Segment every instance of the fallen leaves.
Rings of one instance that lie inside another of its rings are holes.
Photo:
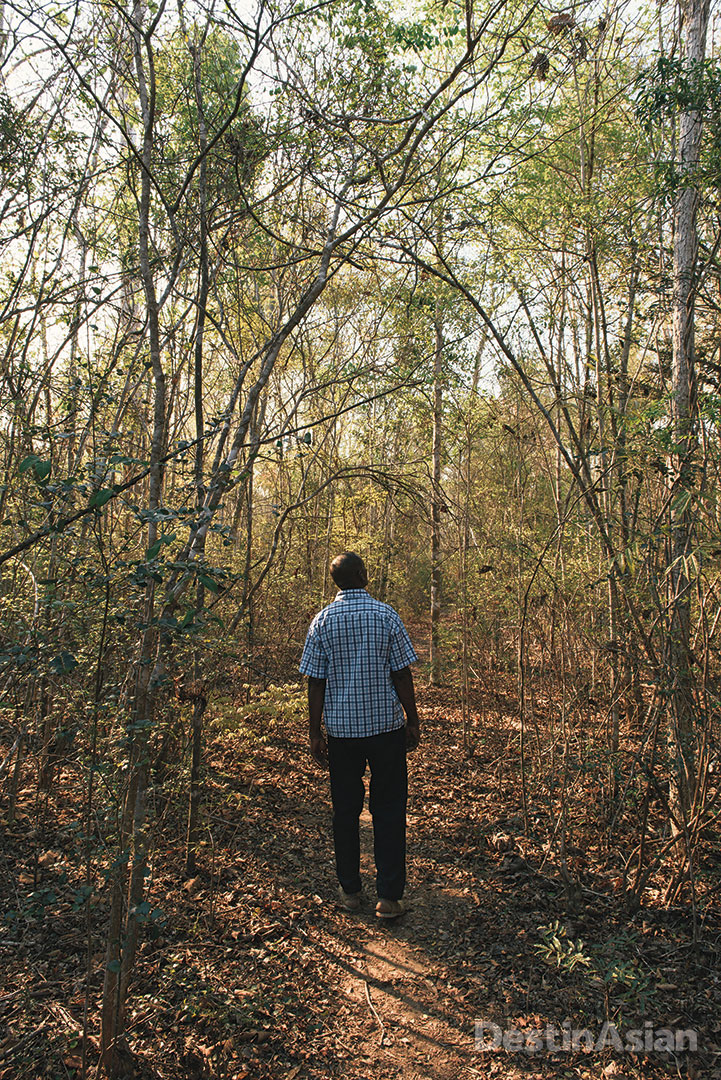
[[[459,1061],[473,1060],[473,1020],[480,1015],[511,1017],[534,1028],[569,1016],[596,1017],[609,1009],[638,1007],[630,989],[612,979],[545,968],[534,951],[539,927],[563,916],[564,896],[541,817],[526,835],[513,760],[500,765],[511,729],[502,718],[485,712],[484,747],[468,761],[455,734],[461,723],[453,702],[439,694],[423,714],[429,743],[411,762],[410,891],[413,907],[405,926],[377,927],[371,913],[354,922],[335,909],[330,818],[325,778],[309,770],[296,751],[303,732],[274,729],[261,744],[249,728],[241,738],[225,735],[208,749],[206,807],[212,844],[200,854],[200,873],[185,881],[176,823],[169,819],[157,828],[149,899],[163,909],[167,922],[162,938],[142,940],[135,977],[130,1035],[133,1049],[171,1080],[329,1080],[334,1077],[397,1077],[404,1072],[446,1080],[462,1075]],[[83,879],[63,885],[62,874],[73,874],[72,860],[50,826],[33,838],[40,884],[54,890],[64,905],[32,912],[28,898],[39,890],[32,859],[22,860],[22,829],[5,845],[7,902],[20,915],[0,933],[5,981],[13,990],[0,998],[0,1035],[13,1034],[0,1043],[0,1080],[37,1080],[48,1061],[72,1074],[78,1072],[80,1020],[83,1014],[87,951],[85,917],[91,917],[90,1036],[96,1040],[104,964],[104,900],[74,911],[68,898]],[[625,933],[618,950],[632,950],[637,971],[651,970],[652,1007],[673,1017],[696,1004],[700,1023],[721,1011],[719,985],[709,976],[691,975],[688,928],[644,914],[644,926],[629,924],[612,889],[613,870],[598,866],[598,885],[593,877],[573,934],[599,946]],[[600,1058],[527,1061],[507,1054],[483,1061],[481,1076],[560,1078],[567,1074],[612,1080],[639,1075],[627,1064]],[[582,873],[592,875],[601,856],[576,836],[577,849],[587,852]],[[388,1035],[383,1046],[362,986],[367,977],[371,1000]],[[647,1080],[663,1076],[665,1065],[659,1055],[642,1066]],[[679,987],[698,986],[698,996],[681,1001]],[[366,965],[374,954],[379,968],[372,982]],[[243,800],[234,799],[234,784],[243,782]],[[88,1048],[91,1067],[98,1060],[95,1045]],[[364,818],[365,842],[370,845],[370,825]],[[361,992],[345,991],[350,979]]]

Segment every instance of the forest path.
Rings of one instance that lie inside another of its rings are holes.
[[[595,884],[571,915],[557,868],[545,856],[542,841],[553,829],[553,811],[535,803],[531,830],[524,830],[515,699],[497,689],[482,716],[475,718],[471,754],[463,747],[461,710],[454,690],[422,688],[418,694],[423,743],[409,758],[408,913],[393,922],[376,918],[371,822],[367,807],[361,816],[362,876],[366,900],[359,914],[343,912],[337,901],[327,775],[308,759],[305,716],[294,719],[292,731],[278,722],[261,735],[261,746],[246,743],[252,799],[242,826],[244,855],[264,882],[271,911],[290,913],[290,930],[300,961],[277,980],[305,1009],[293,1068],[265,1074],[261,1057],[250,1059],[257,1069],[236,1075],[307,1080],[337,1078],[345,1080],[540,1080],[637,1080],[683,1073],[659,1055],[643,1060],[612,1052],[510,1053],[503,1049],[479,1052],[474,1043],[476,1019],[522,1037],[573,1018],[596,1031],[608,1015],[607,986],[583,966],[571,969],[541,960],[544,936],[555,932],[589,944],[610,968],[638,954],[641,936],[621,928],[620,899],[607,892],[607,875],[594,879],[591,862],[579,848],[573,869]],[[678,954],[669,946],[664,913],[646,913],[643,933],[649,935],[645,968],[665,974],[668,991],[683,983]],[[644,1016],[644,980],[636,998],[633,984],[619,983],[612,1016]],[[655,998],[659,1016],[668,1016],[676,1004]],[[579,818],[584,795],[579,791]]]
[[[636,1080],[687,1074],[661,1055],[642,1059],[613,1051],[512,1053],[503,1048],[481,1052],[473,1045],[476,1019],[521,1038],[572,1018],[579,1028],[598,1032],[610,1009],[613,1020],[642,1023],[650,992],[659,1017],[676,1016],[675,987],[684,985],[688,931],[662,912],[645,911],[641,928],[630,927],[608,875],[583,846],[584,789],[577,790],[577,847],[568,864],[589,886],[570,910],[557,866],[544,847],[554,828],[555,810],[536,797],[528,830],[524,828],[519,770],[516,702],[498,686],[474,719],[471,754],[463,746],[459,697],[451,688],[419,689],[422,744],[409,758],[408,913],[391,923],[376,919],[371,819],[366,808],[361,819],[363,910],[355,916],[342,910],[337,901],[327,774],[309,761],[304,709],[291,722],[279,719],[244,735],[241,754],[249,783],[247,811],[234,825],[247,902],[254,890],[263,895],[261,911],[284,927],[283,955],[261,957],[264,986],[271,982],[286,996],[274,1014],[295,1019],[283,1031],[263,1014],[263,1043],[237,1078],[380,1080],[561,1080]],[[592,951],[604,970],[642,962],[637,979],[613,982],[614,1002],[609,998],[609,984],[584,965],[569,967],[539,955],[551,934],[560,934]]]
[[[449,935],[449,928],[470,918],[474,907],[470,894],[458,896],[443,881],[420,883],[408,891],[410,909],[405,916],[392,922],[378,920],[374,913],[372,842],[372,821],[366,808],[361,819],[362,869],[367,891],[363,914],[345,917],[348,923],[347,940],[352,952],[343,967],[338,990],[343,1004],[343,1024],[355,1029],[356,1041],[354,1077],[404,1076],[408,1080],[440,1079],[474,1075],[469,1065],[473,1048],[473,1020],[429,950]]]
[[[528,830],[523,828],[514,701],[497,690],[474,725],[472,757],[463,750],[459,704],[450,689],[419,693],[423,742],[410,761],[408,913],[391,924],[374,917],[371,820],[364,811],[361,828],[366,902],[358,916],[342,911],[337,902],[327,775],[309,760],[304,701],[276,686],[272,702],[215,701],[208,709],[209,746],[204,777],[204,837],[194,878],[184,877],[182,815],[159,791],[148,900],[162,918],[141,944],[130,998],[129,1033],[133,1080],[565,1080],[721,1079],[717,1049],[721,920],[711,909],[704,914],[704,949],[694,950],[688,917],[650,904],[630,922],[605,864],[596,856],[582,825],[590,805],[586,788],[577,788],[572,870],[583,883],[583,903],[569,912],[558,872],[544,845],[554,830],[555,810],[536,790]],[[0,950],[0,1080],[34,1080],[49,1075],[79,1080],[78,1034],[87,1002],[92,1059],[97,1043],[104,971],[105,901],[91,908],[93,952],[89,985],[85,911],[74,902],[85,871],[76,845],[78,801],[70,769],[37,829],[34,786],[23,792],[18,821],[0,852]],[[638,1028],[649,1015],[659,1024],[699,1030],[698,1063],[677,1055],[633,1055],[607,1050],[552,1053],[477,1052],[473,1044],[475,1019],[532,1034],[567,1020],[596,1031],[607,1016]],[[558,963],[543,944],[558,933],[594,958],[595,967]],[[621,967],[623,978],[598,976]]]
[[[498,877],[489,875],[496,853],[491,852],[485,835],[499,828],[497,795],[506,785],[503,746],[515,733],[502,722],[488,743],[494,763],[490,771],[486,752],[469,757],[462,747],[460,709],[449,691],[419,694],[423,739],[420,749],[409,757],[410,790],[408,828],[408,913],[394,921],[376,918],[371,820],[366,806],[361,817],[362,874],[365,896],[362,912],[352,915],[339,908],[332,852],[330,801],[327,777],[307,756],[304,720],[292,734],[273,724],[260,735],[260,744],[243,743],[251,799],[243,826],[240,858],[271,883],[269,906],[275,911],[291,910],[293,934],[301,948],[305,970],[314,969],[313,987],[322,1015],[325,1069],[318,1060],[319,1042],[312,1056],[321,1075],[360,1080],[469,1080],[477,1076],[516,1075],[505,1054],[478,1054],[474,1048],[474,1020],[494,1013],[498,987],[493,985],[498,962],[492,957],[507,918],[497,904]],[[501,824],[520,833],[520,818],[506,815]],[[309,1065],[287,1075],[299,1078],[316,1075]],[[517,934],[516,911],[505,929]]]

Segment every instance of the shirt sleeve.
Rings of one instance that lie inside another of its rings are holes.
[[[400,618],[394,620],[391,631],[389,663],[392,671],[399,671],[418,659],[407,632]]]
[[[305,643],[299,668],[301,674],[315,678],[323,679],[327,678],[328,660],[321,643],[316,620],[314,620],[309,628]]]

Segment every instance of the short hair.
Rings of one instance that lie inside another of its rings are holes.
[[[359,577],[367,577],[365,565],[361,557],[354,552],[344,552],[334,558],[331,564],[331,575],[336,585],[341,589],[353,587]]]

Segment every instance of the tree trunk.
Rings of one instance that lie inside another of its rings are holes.
[[[430,606],[431,627],[430,642],[430,685],[438,685],[440,677],[440,655],[439,638],[441,603],[440,526],[441,508],[441,457],[442,435],[442,410],[443,404],[442,383],[443,329],[440,317],[437,313],[434,323],[435,342],[434,353],[434,389],[433,412],[431,524],[431,561]]]
[[[669,740],[674,769],[672,779],[672,809],[677,819],[676,828],[688,812],[693,796],[695,770],[694,759],[694,676],[690,640],[691,598],[693,583],[690,556],[693,540],[693,515],[691,506],[697,478],[695,459],[696,441],[696,391],[694,329],[696,283],[694,279],[698,247],[696,224],[699,196],[694,180],[701,147],[702,119],[699,110],[687,107],[680,115],[678,134],[678,190],[674,202],[672,408],[674,443],[670,468],[674,492],[670,512],[670,632],[668,640],[667,663],[670,691]],[[683,9],[683,50],[684,68],[691,82],[698,78],[697,67],[704,59],[710,0],[688,0]]]
[[[196,436],[194,471],[196,494],[196,509],[200,514],[205,500],[203,447],[204,421],[204,403],[203,354],[207,304],[210,284],[208,243],[207,154],[208,140],[203,97],[201,60],[204,37],[191,43],[187,29],[183,26],[193,64],[195,97],[198,114],[198,145],[201,156],[198,174],[199,195],[200,275],[194,351],[194,409]],[[202,650],[197,646],[194,651],[194,673],[191,759],[186,846],[185,874],[190,877],[196,872],[197,862],[198,831],[202,791],[201,778],[203,743],[203,719],[206,703],[206,696],[202,688]],[[196,620],[201,629],[204,624],[205,586],[199,580],[196,587]]]
[[[143,897],[147,863],[146,800],[148,781],[148,729],[152,717],[159,678],[153,664],[158,639],[155,615],[155,584],[152,578],[147,579],[140,644],[135,665],[133,694],[130,713],[127,783],[121,850],[114,866],[106,957],[106,973],[103,996],[99,1072],[104,1070],[110,1078],[120,1077],[126,1068],[125,1021],[125,1003],[134,966],[143,914],[140,906]],[[154,73],[150,64],[150,78],[146,79],[143,26],[146,10],[142,0],[134,0],[132,40],[143,122],[138,229],[138,257],[148,321],[148,342],[154,392],[148,499],[149,520],[146,537],[148,550],[157,541],[158,525],[153,512],[160,507],[164,472],[163,460],[166,438],[166,380],[162,364],[158,302],[152,265],[151,209],[155,100]]]

